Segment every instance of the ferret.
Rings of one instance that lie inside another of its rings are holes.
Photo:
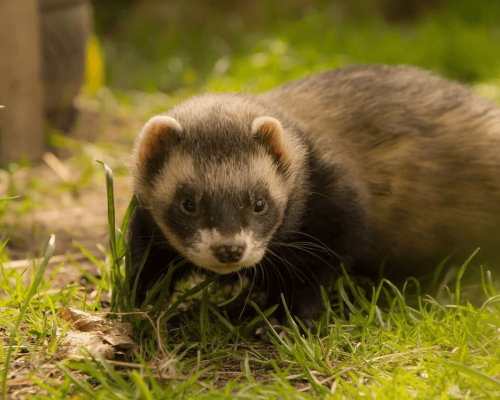
[[[131,156],[131,170],[134,192],[139,200],[129,226],[133,283],[137,275],[144,251],[152,239],[152,246],[138,280],[137,300],[142,301],[150,287],[163,276],[171,263],[186,258],[191,266],[223,274],[251,272],[267,294],[267,305],[281,304],[281,292],[293,314],[310,326],[321,305],[320,286],[328,284],[342,262],[351,274],[377,272],[383,263],[386,274],[409,276],[432,271],[446,257],[452,255],[462,262],[479,246],[485,259],[499,263],[500,231],[500,109],[492,103],[476,96],[467,88],[412,67],[402,66],[369,65],[348,67],[318,74],[290,83],[259,95],[231,94],[207,94],[194,97],[149,120],[139,134]],[[274,312],[273,321],[279,324],[287,323],[283,305]],[[185,265],[173,275],[172,284],[183,274],[192,269]]]

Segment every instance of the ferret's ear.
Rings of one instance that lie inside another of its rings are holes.
[[[252,132],[255,137],[264,144],[272,156],[278,161],[282,161],[287,157],[283,129],[281,123],[277,119],[266,116],[264,117],[259,117],[254,120],[252,124]]]
[[[149,161],[163,155],[167,152],[167,147],[178,141],[179,138],[178,133],[182,131],[182,127],[178,121],[172,117],[159,115],[152,118],[147,122],[140,133],[141,139],[138,154],[138,159],[141,164],[145,164]]]

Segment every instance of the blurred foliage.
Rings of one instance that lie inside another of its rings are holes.
[[[85,75],[86,89],[91,93],[96,93],[104,84],[104,73],[105,65],[99,40],[95,35],[91,35],[87,43],[86,52],[86,60]]]
[[[94,4],[96,16],[96,27],[101,39],[107,67],[107,84],[113,88],[171,92],[177,89],[241,90],[258,91],[273,87],[283,82],[314,72],[351,64],[370,63],[411,64],[434,70],[446,76],[463,81],[483,81],[500,78],[500,2],[496,0],[471,1],[419,0],[333,0],[329,1],[295,0],[232,0],[201,1],[191,0],[96,0]]]

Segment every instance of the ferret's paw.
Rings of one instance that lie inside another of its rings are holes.
[[[253,335],[254,336],[261,341],[268,343],[270,341],[269,337],[270,329],[266,322],[262,321],[256,325]],[[279,333],[282,331],[280,327],[282,325],[278,318],[272,316],[267,319],[269,323],[273,328],[273,329]],[[288,323],[286,320],[287,325],[288,327]]]

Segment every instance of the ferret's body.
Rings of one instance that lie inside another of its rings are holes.
[[[140,291],[145,292],[173,260],[185,255],[195,265],[224,273],[254,266],[268,293],[268,305],[278,303],[280,291],[284,293],[295,314],[307,319],[315,315],[319,301],[319,286],[326,283],[341,259],[354,271],[374,271],[385,261],[386,269],[410,275],[434,268],[444,258],[453,253],[462,261],[480,246],[484,256],[499,264],[500,212],[500,108],[472,94],[467,88],[408,67],[360,66],[327,72],[294,82],[258,96],[232,95],[205,95],[187,101],[146,125],[137,142],[132,161],[135,191],[141,202],[131,223],[133,270],[136,274],[143,251],[153,234],[155,241],[140,278]]]

